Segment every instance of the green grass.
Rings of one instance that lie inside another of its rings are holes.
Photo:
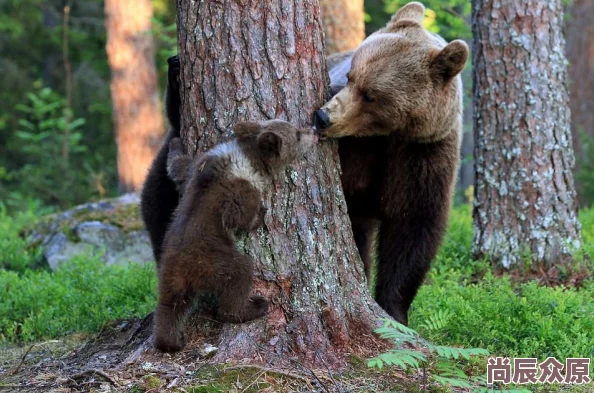
[[[0,269],[4,269],[22,272],[29,268],[33,267],[39,261],[40,257],[39,250],[28,247],[27,241],[19,236],[21,229],[28,223],[36,220],[35,214],[31,211],[20,213],[13,217],[9,216],[4,208],[0,204],[0,235],[0,264]]]
[[[508,277],[496,277],[491,274],[488,263],[473,260],[469,257],[472,234],[472,222],[469,206],[462,206],[453,211],[447,238],[433,267],[427,284],[422,287],[413,305],[411,316],[411,326],[419,331],[428,339],[439,344],[486,348],[493,354],[504,356],[545,358],[551,355],[563,360],[568,357],[594,357],[594,281],[587,282],[582,289],[559,287],[555,288],[539,286],[536,282],[513,284]],[[580,217],[583,227],[584,251],[594,258],[594,210],[583,211]],[[423,328],[424,322],[441,309],[447,316],[445,325],[437,331]]]
[[[542,287],[533,282],[514,284],[507,278],[493,277],[488,263],[471,259],[472,220],[469,206],[462,206],[453,210],[447,237],[432,270],[427,284],[423,286],[413,305],[410,325],[436,344],[486,348],[496,355],[548,357],[594,357],[594,283],[588,282],[580,289]],[[76,332],[95,332],[111,320],[144,316],[154,308],[156,275],[152,266],[105,266],[97,256],[79,256],[56,272],[38,266],[39,254],[37,250],[27,248],[27,242],[18,235],[22,227],[34,221],[39,215],[29,212],[10,217],[0,209],[0,291],[0,342],[16,343],[55,338]],[[582,212],[580,216],[583,227],[584,251],[594,258],[594,208]],[[439,329],[424,328],[425,323],[439,310],[443,310],[446,323]]]
[[[27,242],[19,237],[19,232],[23,226],[32,222],[36,215],[30,213],[20,214],[16,217],[8,217],[2,210],[0,212],[0,263],[0,342],[17,343],[48,339],[77,332],[95,332],[108,322],[119,319],[144,316],[153,309],[155,302],[155,285],[156,279],[153,266],[143,266],[132,264],[125,266],[105,266],[98,255],[75,257],[56,272],[52,272],[45,268],[39,268],[38,262],[40,256],[37,250],[27,248]]]
[[[24,342],[52,338],[75,332],[91,332],[96,331],[107,322],[118,319],[144,316],[153,309],[155,296],[155,276],[153,267],[131,264],[127,266],[107,266],[97,257],[75,257],[70,263],[55,272],[43,270],[31,270],[21,273],[0,269],[0,341]]]

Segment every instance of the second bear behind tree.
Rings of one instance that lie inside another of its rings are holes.
[[[251,122],[240,122],[234,127],[235,139],[217,146],[195,160],[183,154],[181,140],[175,137],[170,143],[167,167],[169,176],[174,180],[181,194],[181,199],[164,239],[159,269],[159,297],[155,317],[155,344],[158,349],[169,352],[179,351],[183,346],[183,320],[195,297],[202,294],[212,293],[218,296],[219,302],[216,318],[221,322],[242,323],[261,317],[267,312],[268,302],[265,298],[251,294],[253,283],[253,260],[237,250],[234,237],[235,231],[251,231],[262,225],[265,211],[261,194],[270,182],[273,175],[311,147],[317,139],[312,130],[301,130],[282,120],[272,120],[259,123]]]
[[[468,57],[468,49],[464,41],[456,40],[448,44],[440,37],[429,32],[423,26],[425,7],[414,1],[402,7],[386,27],[371,35],[353,52],[336,56],[329,60],[332,91],[337,94],[316,113],[316,124],[322,135],[339,139],[339,155],[343,172],[341,178],[355,239],[369,278],[375,245],[373,241],[376,229],[378,233],[377,255],[376,298],[379,305],[399,322],[407,325],[409,308],[438,250],[446,229],[458,165],[462,125],[462,88],[460,74]]]
[[[180,196],[173,181],[168,176],[166,165],[169,149],[169,144],[172,139],[180,136],[180,124],[181,120],[180,111],[180,63],[178,55],[168,58],[168,76],[165,100],[166,117],[169,123],[169,129],[164,141],[151,166],[145,180],[141,194],[141,214],[149,235],[157,266],[159,266],[163,241],[174,212],[179,202]]]

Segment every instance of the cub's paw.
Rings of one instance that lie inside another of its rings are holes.
[[[217,318],[220,322],[241,324],[257,319],[267,314],[268,310],[268,300],[261,296],[255,295],[246,300],[242,309],[234,313],[227,313],[219,312]]]
[[[266,298],[258,295],[255,295],[250,297],[247,308],[250,309],[251,319],[259,318],[267,314],[268,310],[269,302]]]
[[[260,227],[264,224],[264,219],[268,209],[262,205],[257,214],[253,225],[252,226],[251,230],[255,230]]]

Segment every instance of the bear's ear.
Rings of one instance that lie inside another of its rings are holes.
[[[454,40],[441,50],[437,52],[432,62],[433,70],[434,74],[446,81],[450,80],[459,74],[464,68],[468,58],[469,53],[467,44],[461,40]]]
[[[425,10],[424,5],[418,2],[410,2],[401,8],[391,19],[387,26],[388,30],[392,30],[405,27],[412,25],[417,26],[422,26],[424,20]]]
[[[261,126],[259,123],[250,121],[243,121],[235,124],[233,130],[236,138],[242,139],[252,137],[258,134],[261,128]]]
[[[260,150],[265,156],[272,157],[276,157],[280,156],[281,151],[282,147],[282,140],[280,136],[273,132],[263,132],[258,138],[258,146]]]

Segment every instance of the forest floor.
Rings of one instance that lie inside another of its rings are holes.
[[[200,393],[231,392],[424,392],[423,375],[391,366],[380,370],[367,367],[368,355],[349,354],[348,367],[340,372],[331,371],[323,365],[312,368],[274,353],[266,354],[261,364],[215,363],[213,359],[219,331],[216,325],[193,321],[186,329],[187,345],[185,350],[172,356],[153,350],[150,337],[151,318],[141,318],[154,310],[156,277],[152,266],[106,266],[97,255],[82,255],[55,272],[38,265],[39,251],[31,248],[21,234],[21,229],[39,215],[34,211],[13,217],[0,211],[0,387],[0,392],[122,392],[138,393],[175,392]],[[594,209],[581,210],[583,244],[571,269],[557,271],[554,276],[534,277],[527,272],[501,275],[486,261],[476,261],[471,256],[472,222],[470,206],[464,205],[453,209],[447,236],[431,271],[412,306],[410,324],[423,338],[436,345],[487,349],[492,356],[547,359],[552,356],[560,360],[589,357],[592,361],[590,376],[594,378],[594,238]],[[556,386],[540,385],[526,386],[533,392],[594,393],[594,383],[586,385]],[[461,366],[469,377],[485,374],[486,358],[479,357]],[[429,384],[426,392],[443,393],[455,391],[451,388]],[[280,363],[292,365],[290,369],[279,369]]]
[[[0,350],[0,392],[46,393],[107,392],[155,393],[160,392],[207,393],[232,392],[420,392],[421,375],[408,375],[397,369],[379,371],[367,368],[365,361],[355,355],[351,356],[350,366],[342,372],[332,372],[327,368],[310,368],[296,361],[291,369],[278,369],[270,359],[278,358],[278,354],[271,354],[268,365],[240,364],[215,364],[210,360],[216,349],[210,344],[216,341],[218,331],[214,326],[206,331],[192,334],[184,350],[174,355],[162,354],[152,348],[149,327],[152,321],[150,316],[142,320],[114,322],[94,336],[72,336],[66,339],[46,341],[24,346]],[[432,387],[429,392],[443,392],[442,388]]]

